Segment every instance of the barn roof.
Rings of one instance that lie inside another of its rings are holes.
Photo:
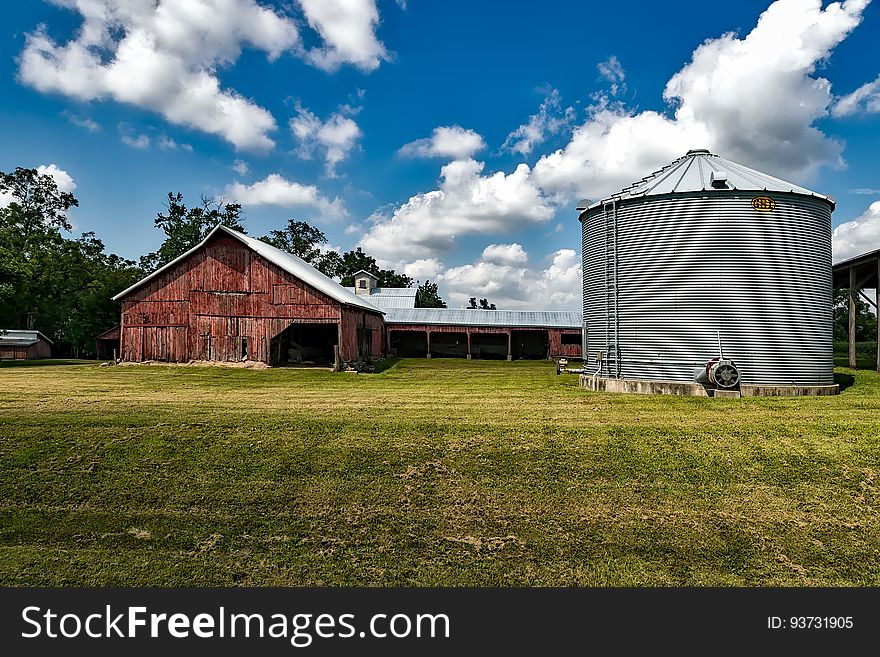
[[[37,343],[41,338],[50,344],[54,344],[47,337],[40,332],[35,330],[0,329],[0,346],[28,346]]]
[[[117,300],[143,285],[188,257],[203,246],[218,232],[234,238],[283,270],[331,297],[341,304],[358,307],[375,312],[382,312],[379,308],[345,288],[300,258],[263,242],[222,225],[218,224],[206,237],[202,242],[112,298]]]
[[[515,311],[468,309],[422,308],[387,308],[385,320],[386,324],[411,324],[529,328],[561,328],[580,329],[582,325],[581,315],[577,312],[559,311]]]
[[[388,288],[378,287],[372,289],[368,295],[358,295],[368,299],[370,303],[383,310],[391,308],[414,308],[416,300],[417,288]],[[346,288],[354,293],[356,288]]]

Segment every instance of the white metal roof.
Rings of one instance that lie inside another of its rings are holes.
[[[385,319],[386,324],[415,324],[469,326],[528,328],[563,328],[578,329],[582,327],[581,315],[577,312],[559,311],[514,311],[470,309],[415,308],[387,308]]]
[[[370,303],[384,310],[388,308],[414,308],[417,294],[417,288],[386,288],[378,287],[371,290],[369,296],[365,295],[358,295],[368,299]],[[351,291],[356,294],[356,288],[346,288]]]
[[[41,338],[47,342],[53,344],[47,337],[37,330],[0,329],[0,345],[5,346],[29,346],[39,341]]]
[[[216,233],[221,232],[235,238],[283,270],[331,297],[342,304],[353,306],[376,312],[382,312],[376,306],[342,286],[300,258],[256,239],[245,235],[220,224],[218,224],[199,244],[112,298],[117,300],[169,269],[192,254],[208,242]]]
[[[832,197],[814,192],[808,189],[755,170],[713,154],[704,149],[695,149],[642,179],[614,194],[590,205],[587,209],[591,209],[613,199],[622,200],[670,194],[693,192],[755,191],[794,193],[823,199],[834,205],[835,201]],[[578,210],[584,210],[579,204]]]

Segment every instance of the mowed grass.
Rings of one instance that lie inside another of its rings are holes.
[[[352,585],[807,586],[880,585],[880,377],[869,371],[837,370],[855,380],[839,397],[720,400],[588,393],[577,387],[576,376],[556,376],[553,363],[403,360],[380,374],[360,375],[289,369],[262,370],[157,366],[99,367],[95,364],[0,368],[0,584],[73,586]]]

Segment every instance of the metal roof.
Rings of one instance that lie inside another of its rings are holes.
[[[563,328],[580,329],[582,325],[580,314],[576,312],[560,311],[513,311],[469,309],[418,308],[390,308],[386,310],[385,324],[416,324],[527,328]]]
[[[50,344],[54,344],[47,337],[40,332],[35,330],[0,329],[0,346],[29,346],[38,342],[41,338]]]
[[[384,310],[388,308],[414,308],[417,292],[417,288],[383,288],[373,288],[368,297],[365,295],[358,295],[364,298],[368,298],[370,303]],[[346,288],[356,294],[356,288]]]
[[[695,149],[620,191],[585,208],[592,209],[612,200],[624,200],[654,196],[695,192],[713,192],[736,191],[792,193],[824,199],[834,206],[836,202],[833,198],[755,170],[713,154],[705,149]],[[578,210],[584,210],[579,203]]]
[[[218,232],[224,233],[238,240],[278,267],[343,304],[357,307],[376,312],[383,312],[375,306],[334,281],[300,258],[256,239],[245,235],[220,224],[218,224],[199,244],[112,298],[117,300],[174,266],[202,247]]]

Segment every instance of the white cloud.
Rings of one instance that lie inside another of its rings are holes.
[[[442,263],[437,258],[429,258],[427,259],[420,259],[407,263],[401,264],[399,270],[402,270],[404,274],[415,280],[423,282],[427,280],[436,279],[438,275],[443,269]],[[393,268],[397,270],[398,266]]]
[[[325,162],[325,174],[329,177],[336,177],[335,168],[337,164],[347,158],[355,147],[362,134],[358,124],[347,115],[360,111],[344,105],[339,111],[332,114],[323,122],[313,113],[303,107],[298,103],[296,116],[290,120],[290,129],[299,142],[299,155],[309,160],[315,151],[322,151]]]
[[[133,135],[127,134],[122,134],[120,138],[123,143],[133,148],[140,149],[145,149],[149,147],[151,143],[150,137],[144,134]]]
[[[91,132],[97,132],[101,130],[101,127],[98,123],[87,117],[79,117],[67,111],[62,112],[62,114],[69,122],[76,126],[81,127]]]
[[[880,189],[870,188],[858,188],[849,190],[851,193],[859,195],[880,195]]]
[[[331,201],[320,192],[315,185],[304,185],[287,179],[276,173],[250,185],[245,185],[237,181],[226,187],[225,194],[230,198],[246,206],[271,205],[282,207],[302,207],[315,209],[323,219],[335,219],[347,216],[347,212],[341,199],[337,197]]]
[[[356,224],[350,224],[344,229],[344,233],[347,235],[355,234],[361,231],[361,227]]]
[[[240,175],[243,176],[247,175],[250,171],[249,166],[246,162],[240,159],[236,159],[230,167]]]
[[[398,154],[404,157],[420,157],[424,158],[437,157],[460,160],[472,157],[477,152],[484,149],[486,145],[481,135],[472,130],[467,130],[458,125],[437,127],[433,131],[431,137],[419,139],[404,145],[399,149]]]
[[[611,55],[607,61],[596,64],[601,77],[610,83],[610,93],[615,96],[622,92],[626,92],[625,75],[624,70],[615,55]]]
[[[500,265],[512,265],[523,264],[527,262],[527,254],[519,243],[513,243],[511,244],[491,244],[484,248],[481,258],[483,261]]]
[[[533,168],[536,180],[546,190],[567,201],[580,196],[601,197],[615,191],[695,147],[706,147],[725,157],[778,175],[798,179],[811,176],[821,165],[841,165],[842,144],[822,133],[812,124],[827,114],[832,101],[829,81],[814,75],[816,67],[859,23],[868,0],[854,0],[830,4],[823,10],[821,0],[777,0],[761,15],[755,28],[741,40],[731,33],[705,42],[694,51],[692,60],[668,81],[663,98],[675,108],[672,118],[654,111],[635,112],[604,97],[591,108],[587,121],[576,129],[569,145],[540,159]]]
[[[350,63],[367,72],[377,69],[382,61],[389,58],[384,46],[376,37],[375,32],[379,22],[379,14],[374,0],[299,0],[309,25],[320,34],[325,43],[324,47],[310,49],[307,54],[309,61],[320,68],[330,71],[336,70],[341,64]]]
[[[528,165],[520,164],[511,175],[498,172],[485,176],[481,174],[485,164],[468,159],[450,162],[442,168],[439,189],[415,195],[390,214],[378,213],[372,217],[373,225],[360,243],[366,251],[376,257],[391,261],[398,261],[403,253],[409,258],[430,258],[447,251],[454,245],[456,237],[474,234],[497,234],[508,233],[547,221],[553,214],[553,208],[534,183]]]
[[[832,115],[836,117],[843,117],[858,113],[876,113],[880,112],[880,75],[878,78],[861,86],[851,93],[840,98],[836,101],[832,110]]]
[[[41,165],[37,167],[38,173],[42,175],[48,175],[52,177],[60,192],[73,192],[77,186],[73,179],[68,172],[58,167],[55,163],[47,165]]]
[[[521,261],[506,263],[486,260],[485,254],[475,263],[451,268],[437,277],[442,295],[452,307],[464,307],[470,297],[486,298],[500,309],[553,309],[578,310],[580,305],[582,273],[580,261],[575,251],[563,248],[550,255],[547,267],[539,271],[526,266],[526,253]]]
[[[176,150],[178,148],[187,152],[192,152],[193,150],[192,145],[185,143],[178,143],[172,138],[166,135],[161,135],[157,141],[159,148],[163,150]]]
[[[70,174],[53,163],[47,165],[40,165],[36,167],[38,174],[51,176],[60,192],[72,192],[78,187]],[[9,192],[0,192],[0,209],[8,206],[15,198],[13,194]]]
[[[58,92],[82,101],[109,99],[155,111],[170,122],[220,136],[239,148],[265,150],[274,145],[268,134],[277,127],[270,113],[234,90],[220,88],[216,67],[236,62],[244,46],[264,51],[270,60],[301,46],[294,20],[250,0],[161,0],[157,2],[122,2],[115,0],[65,0],[62,5],[79,12],[85,20],[73,39],[64,44],[55,43],[42,25],[28,35],[19,60],[19,80],[41,92]]]
[[[531,116],[526,124],[520,126],[508,135],[501,149],[526,156],[531,153],[536,146],[544,142],[549,137],[558,133],[572,124],[575,118],[575,111],[573,107],[567,107],[563,110],[561,106],[561,97],[557,89],[552,89],[540,106],[538,113]]]
[[[880,249],[880,200],[871,204],[861,216],[853,220],[839,225],[833,230],[832,244],[833,262],[839,262],[867,252]]]

